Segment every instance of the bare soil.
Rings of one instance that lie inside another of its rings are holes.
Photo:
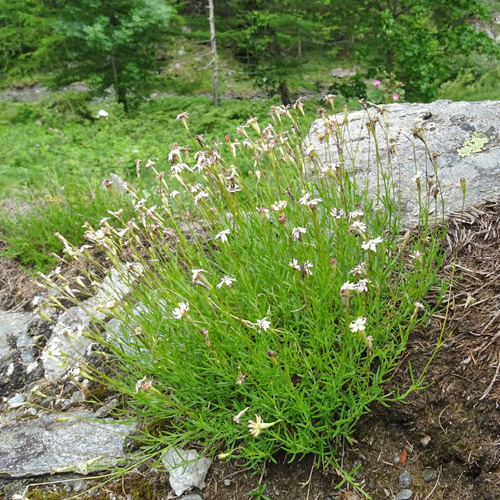
[[[491,202],[482,207],[454,217],[449,224],[448,241],[450,252],[444,271],[455,283],[446,301],[449,309],[434,315],[428,327],[412,332],[406,353],[391,383],[392,390],[398,387],[404,391],[410,384],[410,365],[414,375],[420,374],[433,354],[439,337],[443,333],[444,342],[427,371],[425,382],[429,387],[410,394],[404,403],[397,403],[389,408],[377,405],[360,421],[352,444],[339,443],[339,460],[347,472],[361,465],[353,477],[374,500],[394,499],[404,488],[399,483],[401,474],[406,470],[411,476],[411,500],[500,500],[500,202]],[[299,462],[289,463],[289,457],[280,454],[257,474],[233,462],[226,464],[215,461],[207,478],[207,487],[199,493],[204,500],[231,500],[267,498],[274,500],[359,500],[364,498],[345,483],[337,488],[343,477],[331,468],[317,463],[312,455]],[[175,498],[165,475],[146,469],[126,475],[124,480],[100,489],[93,499],[159,499]],[[13,270],[10,262],[0,259],[1,306],[12,308],[24,303],[23,293],[30,294],[23,272]],[[260,483],[263,497],[256,495]],[[71,495],[62,493],[57,498],[66,498]]]

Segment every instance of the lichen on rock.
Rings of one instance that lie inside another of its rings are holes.
[[[467,140],[463,143],[462,147],[457,150],[458,155],[462,158],[467,157],[475,153],[481,152],[483,147],[488,143],[489,139],[484,133],[474,132],[471,138]]]

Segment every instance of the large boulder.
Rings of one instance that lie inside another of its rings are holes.
[[[478,205],[489,199],[497,199],[500,194],[500,101],[468,102],[453,102],[446,99],[427,104],[396,103],[369,109],[368,114],[365,110],[348,113],[347,119],[343,113],[335,117],[343,131],[344,140],[343,151],[347,158],[347,165],[355,157],[356,176],[361,183],[368,181],[368,189],[371,195],[377,195],[377,169],[374,139],[367,126],[372,118],[379,149],[380,163],[385,169],[390,169],[397,188],[396,195],[400,192],[405,222],[410,226],[418,220],[419,207],[416,181],[417,169],[422,175],[422,194],[426,191],[427,180],[434,181],[431,191],[437,184],[432,160],[435,155],[440,189],[445,201],[445,215],[458,211],[462,208],[462,193],[460,179],[465,178],[467,183],[466,206]],[[323,119],[314,122],[305,145],[314,148],[323,163],[340,163],[336,142],[331,140],[329,146],[319,138],[325,133]],[[419,135],[426,140],[427,149]],[[435,204],[431,195],[431,208]],[[437,210],[442,211],[439,202]]]

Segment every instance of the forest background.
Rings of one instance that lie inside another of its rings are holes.
[[[185,143],[190,138],[174,117],[184,111],[189,112],[192,130],[208,140],[222,139],[251,115],[265,121],[271,104],[291,104],[301,95],[309,99],[313,114],[326,94],[337,94],[336,109],[359,109],[359,97],[376,103],[397,101],[428,102],[442,97],[457,100],[500,99],[500,71],[498,64],[500,24],[496,24],[500,2],[492,0],[352,0],[348,5],[338,0],[216,0],[210,17],[210,0],[0,0],[0,85],[3,89],[44,87],[54,92],[37,102],[0,101],[0,198],[20,198],[42,208],[47,221],[54,210],[54,225],[47,223],[43,234],[36,236],[27,227],[21,249],[14,244],[23,222],[4,213],[0,222],[0,234],[8,255],[37,270],[55,262],[46,256],[61,245],[52,235],[55,230],[72,232],[74,217],[93,220],[100,215],[96,186],[113,171],[126,179],[135,174],[136,159],[167,162],[170,143]],[[69,228],[58,227],[67,219]],[[83,200],[93,200],[90,208]],[[214,23],[211,34],[209,16]]]

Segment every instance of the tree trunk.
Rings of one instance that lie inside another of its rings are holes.
[[[279,86],[279,90],[281,98],[282,104],[286,106],[287,105],[291,104],[288,87],[286,82],[284,81],[280,81]]]
[[[129,109],[126,89],[125,89],[121,87],[115,87],[116,97],[117,95],[117,101],[118,103],[123,105],[125,113],[128,113]]]
[[[213,86],[213,100],[215,105],[218,106],[220,105],[220,88],[218,76],[218,61],[216,43],[216,36],[214,18],[214,11],[213,0],[208,0],[209,14],[210,36],[212,58]]]

